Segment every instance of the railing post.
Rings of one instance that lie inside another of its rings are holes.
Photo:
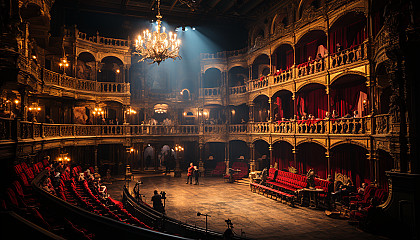
[[[40,130],[40,135],[42,139],[43,137],[44,139],[45,135],[44,123],[41,123]]]

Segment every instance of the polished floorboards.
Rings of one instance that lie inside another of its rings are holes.
[[[200,178],[200,185],[194,185],[186,184],[185,173],[180,179],[160,174],[135,174],[135,180],[130,183],[131,190],[138,179],[142,179],[141,193],[145,195],[145,201],[151,205],[151,198],[154,190],[166,191],[166,212],[168,216],[195,226],[205,227],[205,216],[197,216],[197,212],[211,215],[208,219],[208,228],[215,231],[223,232],[226,228],[225,220],[230,219],[234,226],[234,230],[236,234],[255,239],[349,239],[386,239],[386,238],[366,233],[349,224],[347,220],[338,220],[327,217],[323,211],[301,207],[293,207],[270,198],[251,192],[248,184],[233,183],[224,183],[223,179],[214,177]],[[108,193],[115,199],[120,200],[124,180],[116,178],[111,184],[107,185]]]

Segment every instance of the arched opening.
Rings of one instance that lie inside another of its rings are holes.
[[[341,17],[331,26],[329,36],[329,50],[330,54],[362,44],[366,38],[366,19],[363,13],[350,12],[345,15]]]
[[[377,99],[377,103],[378,111],[379,114],[388,114],[390,109],[390,99],[393,92],[390,84],[390,80],[389,73],[388,75],[384,64],[381,64],[377,69],[376,73],[377,89],[378,94],[379,99]]]
[[[310,142],[306,142],[301,144],[297,146],[297,167],[298,173],[302,174],[306,174],[310,169],[314,170],[316,175],[325,180],[327,176],[327,166],[328,166],[326,157],[325,152],[326,154],[326,149],[319,144]]]
[[[152,118],[152,119],[154,123],[151,123],[154,125],[159,124],[168,125],[172,125],[171,115],[169,113],[169,106],[166,104],[156,104],[154,107],[154,112]]]
[[[252,79],[256,79],[269,74],[270,73],[269,62],[270,64],[269,56],[265,54],[262,54],[257,57],[252,64]]]
[[[328,102],[327,95],[325,91],[325,86],[320,84],[312,83],[301,88],[297,93],[296,102],[298,119],[306,119],[310,118],[319,119],[323,119],[328,111]]]
[[[314,11],[318,10],[321,6],[321,0],[308,0],[304,1],[302,0],[300,5],[298,9],[298,15],[299,19],[302,18],[303,14],[303,12],[308,11]]]
[[[246,143],[246,142],[239,140],[233,140],[229,142],[229,158],[231,166],[234,162],[244,162],[248,163],[249,161],[249,148]]]
[[[274,166],[276,162],[279,170],[288,171],[289,171],[288,168],[292,166],[296,168],[294,161],[293,152],[292,153],[293,146],[289,143],[284,141],[280,141],[273,144],[273,159],[271,164]]]
[[[394,167],[394,160],[392,156],[387,152],[383,150],[379,149],[377,152],[377,156],[378,172],[379,170],[378,175],[379,179],[377,179],[377,180],[381,187],[388,189],[388,180],[386,175],[386,171],[390,171],[395,168]]]
[[[264,30],[261,28],[259,28],[254,31],[254,35],[252,37],[251,41],[253,44],[254,45],[259,41],[263,40],[265,35]]]
[[[109,56],[104,58],[101,61],[101,67],[98,74],[98,81],[103,82],[123,82],[123,73],[124,75],[123,68],[123,62],[119,59],[113,56]]]
[[[253,102],[254,102],[254,121],[257,122],[268,122],[269,120],[269,108],[268,97],[264,95],[259,95],[261,96],[256,97]]]
[[[292,46],[288,44],[283,44],[281,45],[275,49],[272,55],[272,64],[275,72],[278,71],[288,70],[294,63],[294,54]]]
[[[241,86],[245,84],[245,83],[248,78],[248,70],[240,66],[236,66],[236,67],[231,68],[228,73],[229,88],[230,87]]]
[[[205,123],[208,124],[222,124],[226,122],[226,117],[224,109],[224,107],[219,105],[206,105],[204,109],[203,110],[203,118]]]
[[[271,101],[272,101],[273,107],[272,112],[273,110],[274,121],[286,121],[293,118],[293,110],[294,112],[292,97],[293,94],[289,91],[285,90],[280,90],[274,94]]]
[[[205,150],[204,148],[205,154],[204,153],[205,159],[205,169],[215,169],[216,165],[223,166],[225,159],[225,143],[221,142],[207,142],[205,145]]]
[[[243,124],[248,122],[249,118],[249,108],[246,104],[242,104],[238,106],[230,106],[231,122],[231,124]]]
[[[175,158],[175,151],[168,145],[164,145],[161,149],[158,159],[159,159],[159,165],[165,167],[165,171],[168,172],[175,169],[175,163],[176,165]]]
[[[149,144],[145,149],[143,154],[144,158],[144,166],[146,170],[151,168],[152,169],[154,168],[155,164],[155,152],[154,147],[153,147]]]
[[[310,31],[300,38],[295,47],[296,49],[296,64],[304,63],[316,59],[325,57],[327,54],[326,48],[327,38],[325,32],[320,30],[313,30]]]
[[[338,117],[362,117],[368,115],[368,89],[366,85],[366,78],[362,76],[353,74],[347,74],[349,75],[344,75],[339,78],[332,83],[330,89],[330,98],[331,108],[332,114]]]
[[[257,171],[260,171],[264,169],[265,168],[269,169],[270,167],[270,160],[269,145],[266,141],[260,140],[256,140],[254,143],[254,158],[256,166],[255,166]]]
[[[350,178],[356,187],[360,187],[362,182],[370,183],[371,179],[370,172],[370,166],[369,162],[367,158],[368,151],[364,148],[354,144],[349,144],[345,143],[331,148],[330,152],[331,172],[330,171],[331,176],[335,176],[335,173],[340,173]]]
[[[210,68],[206,70],[203,77],[203,88],[211,88],[220,87],[221,85],[221,71],[218,69],[214,68]]]
[[[81,53],[80,53],[77,59],[76,73],[76,77],[79,78],[83,79],[94,80],[95,76],[96,60],[94,56],[91,53],[87,52],[83,52]]]

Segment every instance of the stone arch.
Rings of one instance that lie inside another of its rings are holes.
[[[245,83],[248,79],[248,73],[249,75],[248,69],[245,68],[241,66],[237,66],[230,68],[228,72],[228,83],[229,87],[240,86],[245,84]]]
[[[123,82],[124,76],[123,78],[124,72],[124,65],[123,61],[119,58],[114,56],[108,56],[103,58],[102,57],[98,74],[98,81],[103,82]]]
[[[281,89],[274,93],[271,98],[273,119],[275,121],[280,121],[285,119],[289,119],[293,118],[294,108],[293,102],[292,98],[293,94],[290,90]]]
[[[347,9],[341,12],[337,15],[334,17],[330,19],[330,24],[329,22],[330,28],[330,29],[334,27],[334,26],[338,21],[342,20],[342,18],[350,14],[363,14],[366,19],[367,12],[363,11],[365,9],[355,8],[350,8],[352,9]]]
[[[252,65],[251,79],[256,79],[262,76],[264,68],[270,68],[269,63],[270,65],[270,56],[264,53],[259,55],[253,60]]]
[[[203,79],[203,85],[202,83],[203,88],[211,88],[220,87],[222,83],[222,71],[219,70],[221,69],[215,68],[209,68],[204,72]]]
[[[239,159],[243,161],[243,160],[247,160],[250,159],[249,152],[249,148],[245,140],[230,140],[229,143],[229,158],[231,161],[232,159],[234,163],[236,161]],[[243,159],[240,157],[243,156]]]
[[[266,34],[265,27],[263,24],[258,24],[260,25],[255,26],[253,30],[250,35],[250,40],[251,46],[254,46],[257,40],[257,38],[261,39],[261,40],[265,38]]]
[[[313,28],[303,33],[299,36],[297,36],[297,41],[295,47],[295,55],[296,53],[295,60],[296,64],[303,63],[309,61],[309,57],[312,60],[316,59],[318,53],[324,54],[322,57],[325,57],[325,52],[323,49],[326,49],[327,43],[327,35],[325,29],[321,27]],[[323,46],[322,52],[321,50],[321,46]]]
[[[315,11],[321,7],[322,1],[320,0],[300,0],[299,4],[298,5],[297,11],[296,13],[297,19],[301,19],[302,17],[303,12],[308,9],[310,8],[308,7],[313,7]]]
[[[347,75],[357,75],[362,77],[367,78],[367,74],[363,72],[359,71],[346,71],[348,72],[344,72],[337,75],[333,77],[334,78],[330,81],[330,85],[331,85],[337,80]]]
[[[91,80],[95,79],[96,64],[96,59],[94,55],[90,52],[86,51],[83,51],[78,54],[76,66],[76,77],[78,78]]]
[[[292,44],[291,44],[284,43],[276,45],[276,46],[271,56],[272,56],[272,63],[273,71],[280,70],[280,69],[285,70],[293,66],[294,64],[295,58],[294,49]]]
[[[265,168],[269,169],[270,165],[270,155],[269,148],[270,144],[266,141],[263,139],[256,139],[253,141],[254,149],[254,158],[256,166],[256,170],[262,171]]]
[[[326,179],[327,175],[327,170],[328,164],[326,156],[326,149],[323,145],[316,141],[303,141],[298,143],[297,147],[296,159],[297,165],[297,169],[300,174],[306,174],[310,169],[314,169],[315,173],[321,178]]]
[[[368,150],[368,146],[367,145],[362,143],[358,141],[348,140],[344,140],[336,142],[334,144],[330,145],[330,149],[331,149],[344,144],[350,144],[358,146],[362,148],[366,149],[366,151]]]
[[[289,168],[288,167],[292,166],[296,168],[294,160],[293,151],[293,144],[285,140],[278,140],[272,143],[272,154],[273,158],[271,162],[272,167],[276,164],[277,164],[279,170],[286,170]]]
[[[331,168],[330,172],[331,176],[335,176],[335,173],[340,173],[350,178],[356,187],[360,187],[363,182],[369,183],[373,178],[373,176],[370,176],[370,163],[367,158],[368,150],[364,147],[360,146],[360,144],[355,144],[355,142],[344,142],[346,143],[336,144],[330,148],[330,164]]]

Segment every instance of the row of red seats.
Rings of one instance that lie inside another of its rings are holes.
[[[123,222],[145,228],[152,229],[148,226],[129,213],[121,206],[116,204],[112,201],[100,200],[100,197],[94,194],[90,188],[87,181],[85,180],[81,182],[75,181],[75,176],[78,176],[82,171],[80,167],[74,167],[72,171],[73,172],[73,176],[70,180],[66,181],[62,180],[57,190],[61,198],[66,201],[70,203],[83,208],[93,213],[111,218],[115,220]]]
[[[21,182],[15,180],[6,191],[7,201],[0,200],[2,210],[9,211],[13,211],[37,225],[60,236],[70,238],[73,236],[77,236],[81,239],[93,239],[94,235],[65,219],[59,216],[55,216],[49,215],[52,211],[48,209],[48,206],[43,205],[32,192],[30,181],[32,181],[36,176],[38,174],[45,169],[49,169],[49,163],[47,159],[42,162],[39,162],[30,167],[25,163],[20,163],[14,166],[16,174]]]
[[[248,167],[247,163],[243,162],[234,162],[232,165],[232,169],[236,170],[240,170],[232,174],[233,180],[238,180],[248,176]],[[229,174],[225,174],[224,177],[225,179],[229,179],[230,177],[230,175]]]
[[[268,184],[273,186],[274,187],[283,189],[292,192],[294,192],[299,189],[305,188],[307,184],[306,181],[307,180],[306,176],[296,174],[279,170],[277,172],[277,177],[276,175],[275,181],[269,181],[267,182]]]
[[[225,162],[218,162],[215,168],[215,169],[212,170],[211,175],[212,176],[222,176],[226,171],[226,166]]]

